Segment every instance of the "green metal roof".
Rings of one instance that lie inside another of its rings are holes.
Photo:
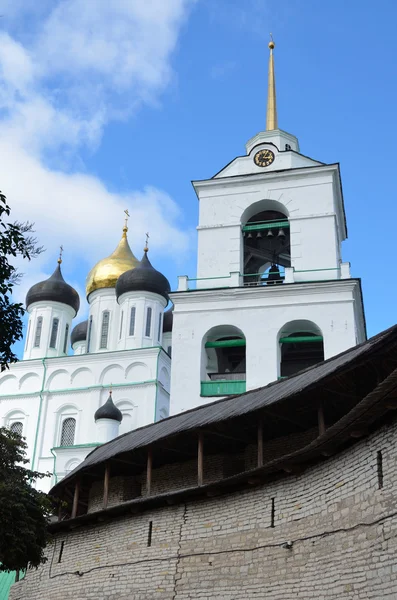
[[[12,572],[0,572],[0,600],[7,600],[9,595],[10,588],[15,582],[15,576],[16,572],[14,571]]]

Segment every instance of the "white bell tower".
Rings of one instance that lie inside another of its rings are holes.
[[[351,279],[349,263],[342,262],[341,245],[347,234],[342,188],[338,164],[325,164],[301,154],[297,137],[278,129],[273,54],[274,44],[271,40],[270,49],[268,86],[267,129],[247,142],[245,155],[235,159],[209,180],[193,182],[199,202],[198,253],[197,278],[179,277],[178,291],[170,295],[174,304],[173,349],[171,395],[173,413],[201,405],[217,398],[259,387],[288,376],[352,347],[366,338],[360,279]]]

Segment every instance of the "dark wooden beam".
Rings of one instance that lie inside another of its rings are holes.
[[[206,429],[202,431],[208,435],[212,435],[224,438],[234,442],[237,442],[246,445],[250,444],[248,439],[244,439],[222,433],[213,429]]]
[[[257,431],[257,466],[258,468],[263,466],[263,418],[259,416]]]
[[[204,477],[203,470],[203,464],[204,460],[203,451],[204,442],[203,437],[203,432],[200,431],[198,435],[198,451],[197,455],[198,467],[198,486],[202,486],[203,484]]]
[[[318,409],[318,430],[319,436],[323,435],[325,433],[326,429],[325,421],[324,408],[324,404],[322,400],[319,402]]]
[[[148,447],[147,461],[147,465],[146,486],[146,495],[150,495],[151,493],[152,481],[152,474],[153,456],[152,447]]]
[[[80,481],[78,478],[75,483],[74,495],[73,500],[72,510],[71,517],[72,519],[76,518],[77,514],[79,501],[80,485]]]
[[[106,509],[108,504],[109,493],[110,473],[110,463],[106,463],[104,477],[104,482],[103,503],[103,509]]]

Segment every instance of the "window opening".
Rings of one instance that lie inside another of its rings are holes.
[[[162,321],[163,315],[161,312],[159,316],[158,334],[158,340],[160,343],[161,337]]]
[[[58,318],[54,318],[52,322],[52,325],[49,348],[56,348],[57,334],[58,332],[59,320]]]
[[[35,336],[34,345],[34,347],[40,347],[41,336],[42,328],[43,317],[39,316],[37,320]]]
[[[121,312],[120,328],[119,335],[119,339],[121,339],[122,335],[123,320],[124,312],[124,311]]]
[[[66,324],[65,328],[65,332],[63,348],[63,353],[66,354],[67,352],[68,335],[69,333],[69,324]]]
[[[146,337],[150,337],[151,331],[151,326],[152,308],[148,306],[147,311],[146,326],[145,331],[145,335]]]
[[[100,345],[101,350],[102,349],[107,348],[108,340],[109,322],[109,318],[110,314],[108,310],[103,312],[102,321]]]
[[[282,284],[284,280],[284,267],[291,267],[290,246],[290,231],[288,218],[280,211],[268,210],[258,213],[250,218],[243,228],[244,252],[244,285],[269,285]]]
[[[130,323],[129,334],[130,336],[134,336],[135,330],[135,323],[136,311],[136,307],[132,307],[131,309],[130,318]]]
[[[152,543],[152,535],[153,525],[153,521],[150,521],[149,523],[148,538],[147,542],[147,546],[150,547]]]
[[[60,446],[73,446],[74,444],[75,433],[76,423],[76,419],[68,417],[63,421],[62,426],[61,435]]]
[[[10,431],[19,435],[20,436],[22,436],[23,430],[23,423],[20,421],[15,421],[17,422],[13,422],[10,427]]]
[[[63,553],[65,542],[63,541],[62,540],[60,550],[59,552],[58,563],[61,563]]]
[[[324,355],[323,340],[322,336],[309,332],[301,331],[292,333],[288,336],[280,338],[281,350],[281,360],[280,377],[287,377],[324,360]]]
[[[89,321],[88,331],[87,340],[87,353],[91,352],[90,351],[91,338],[92,330],[92,322],[93,318],[94,317],[90,316]]]
[[[377,467],[378,485],[378,489],[382,489],[383,487],[383,461],[382,452],[378,450],[377,455]]]

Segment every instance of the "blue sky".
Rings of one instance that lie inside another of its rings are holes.
[[[351,261],[353,275],[362,277],[369,336],[394,323],[396,286],[393,266],[396,253],[394,226],[397,215],[394,180],[394,143],[397,136],[395,112],[396,6],[391,0],[358,0],[323,2],[316,0],[170,0],[98,2],[46,0],[0,0],[0,189],[6,193],[17,218],[35,220],[38,236],[47,249],[43,256],[22,268],[26,275],[16,297],[23,297],[28,286],[52,273],[60,243],[65,246],[63,274],[81,292],[84,318],[84,280],[92,264],[112,251],[119,241],[124,207],[130,209],[130,244],[140,258],[146,230],[151,232],[151,261],[167,275],[175,288],[177,274],[195,275],[197,200],[190,180],[210,177],[237,155],[243,154],[245,141],[265,127],[268,32],[274,34],[279,127],[298,136],[302,153],[325,162],[340,162],[349,234],[343,248],[343,259]]]

